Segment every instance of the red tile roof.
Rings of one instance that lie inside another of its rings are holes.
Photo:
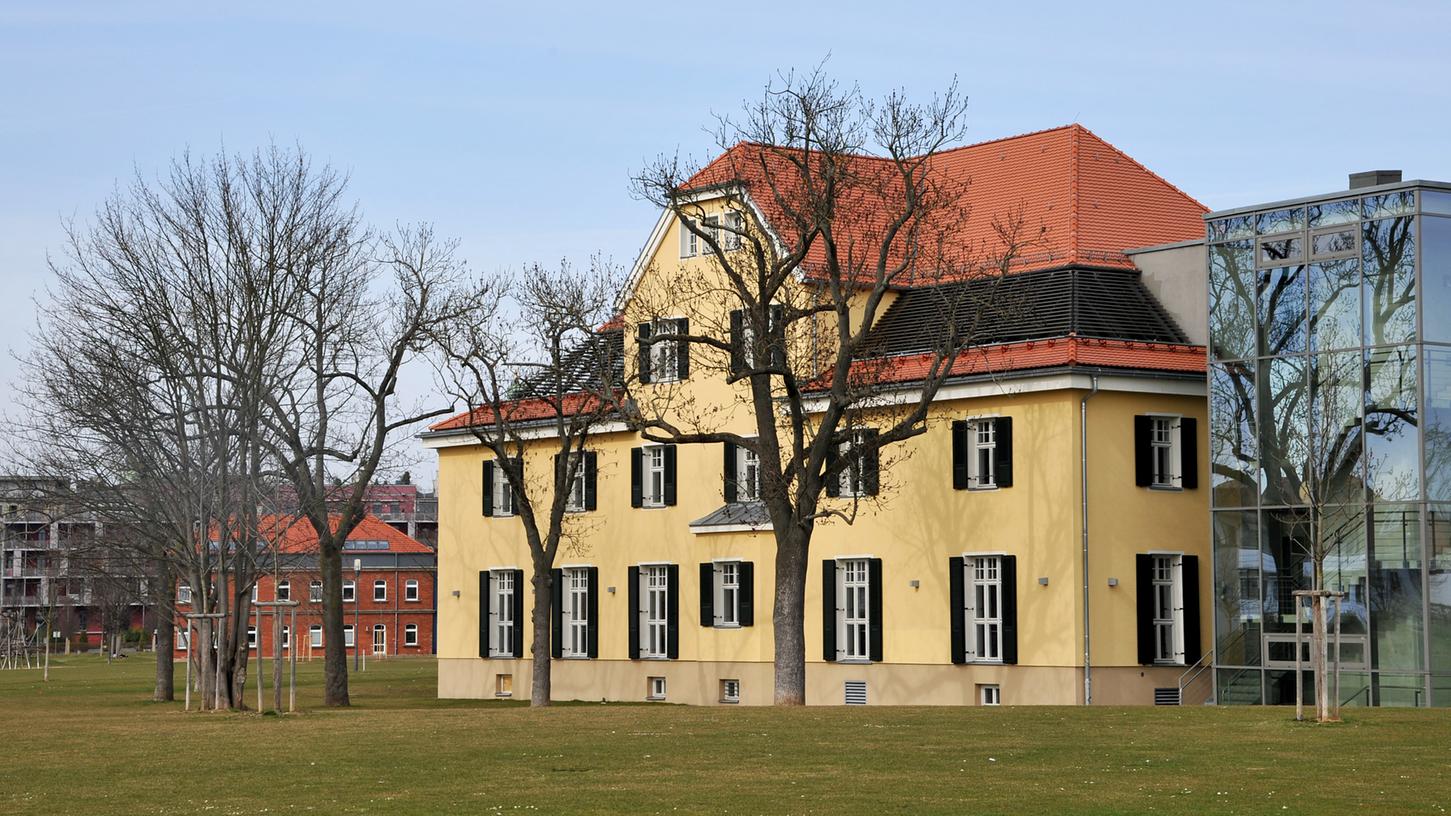
[[[1202,346],[1069,337],[978,347],[962,353],[954,362],[948,376],[955,377],[1074,366],[1203,374],[1206,369],[1206,349]],[[929,373],[933,358],[931,353],[867,359],[853,364],[854,376],[870,378],[874,382],[891,382],[908,383],[921,380]]]
[[[965,186],[962,203],[971,209],[965,223],[952,212],[940,211],[949,251],[958,262],[1001,250],[993,222],[1021,213],[1025,229],[1040,234],[1034,246],[1024,249],[1012,267],[1014,271],[1073,265],[1135,268],[1123,250],[1201,237],[1206,207],[1085,128],[1076,124],[947,150],[932,158],[931,171]],[[692,178],[686,187],[695,188],[740,182],[783,240],[791,239],[785,211],[766,184],[767,172],[778,183],[799,178],[780,149],[742,142],[718,157]],[[855,235],[837,236],[839,245],[856,237],[859,245],[873,246],[888,208],[880,196],[874,201],[851,201],[849,222]],[[863,156],[854,169],[866,178],[894,172],[888,160]],[[808,275],[823,256],[819,253],[807,259]],[[784,195],[789,202],[800,192],[795,184]],[[854,185],[854,198],[869,197],[859,190],[870,184]]]
[[[372,553],[432,553],[428,547],[371,514],[366,514],[348,536],[347,541],[382,541],[387,543],[386,549],[370,549],[364,551]],[[278,528],[272,535],[266,536],[276,542],[279,551],[285,553],[309,553],[318,550],[317,535],[310,522],[305,519],[286,517],[277,517],[263,522],[264,530],[270,524]],[[335,530],[339,517],[332,516],[332,526]]]
[[[598,398],[592,394],[576,393],[563,396],[557,408],[553,400],[542,399],[524,399],[505,403],[505,421],[510,422],[525,422],[552,418],[559,415],[570,416],[596,409],[600,403]],[[454,416],[431,425],[429,431],[448,431],[489,424],[494,421],[493,407],[483,406]]]

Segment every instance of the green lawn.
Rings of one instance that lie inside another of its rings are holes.
[[[300,715],[186,714],[176,705],[146,701],[152,663],[142,656],[107,666],[102,658],[75,655],[54,664],[48,685],[36,671],[0,671],[0,814],[211,813],[817,813],[1445,813],[1451,806],[1451,710],[1354,710],[1341,726],[1296,725],[1287,709],[1240,708],[1074,709],[813,708],[801,710],[581,704],[536,711],[510,704],[433,700],[434,662],[403,659],[375,664],[353,680],[354,709],[319,710],[320,662],[301,668]]]

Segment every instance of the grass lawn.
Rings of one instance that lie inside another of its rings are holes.
[[[353,709],[320,710],[320,661],[300,668],[302,714],[284,717],[224,713],[185,714],[179,705],[147,702],[152,662],[136,657],[108,666],[101,657],[74,656],[54,662],[48,685],[37,671],[0,671],[0,814],[261,813],[891,813],[1445,813],[1451,806],[1451,710],[1350,710],[1341,726],[1298,725],[1284,708],[812,708],[801,710],[581,704],[536,711],[508,703],[434,700],[435,669],[432,660],[394,659],[353,677]]]

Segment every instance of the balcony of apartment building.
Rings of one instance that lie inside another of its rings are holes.
[[[37,513],[8,513],[0,527],[0,549],[10,550],[25,549],[49,549],[55,545],[55,540],[52,534],[52,524]]]

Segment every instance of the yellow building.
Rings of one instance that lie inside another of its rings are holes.
[[[1203,248],[1174,244],[1201,235],[1204,207],[1081,127],[1072,126],[962,148],[941,156],[942,171],[970,179],[974,219],[1012,209],[1043,225],[1044,246],[1015,266],[1008,279],[1029,306],[956,366],[931,406],[926,433],[884,450],[881,459],[849,472],[831,492],[869,494],[850,525],[833,518],[815,528],[806,604],[807,702],[814,704],[1079,704],[1146,704],[1193,672],[1211,644],[1208,506],[1205,446]],[[587,464],[571,499],[584,533],[556,562],[554,699],[770,704],[773,697],[773,534],[758,502],[752,456],[727,444],[651,445],[617,423],[590,437]],[[528,696],[528,549],[506,492],[463,416],[438,424],[423,436],[439,456],[439,695],[445,697]],[[913,399],[911,368],[931,294],[910,288],[896,293],[873,329],[885,359],[898,366],[902,399]],[[734,388],[707,367],[635,352],[647,324],[622,331],[625,359],[637,360],[700,408],[731,403]],[[665,271],[710,274],[690,236],[669,214],[662,217],[635,267],[634,293]],[[644,314],[696,317],[710,304],[654,302]],[[721,411],[718,426],[750,435],[749,413]],[[525,456],[525,471],[546,473],[552,452],[541,447]],[[724,219],[732,216],[702,194],[702,207]]]

